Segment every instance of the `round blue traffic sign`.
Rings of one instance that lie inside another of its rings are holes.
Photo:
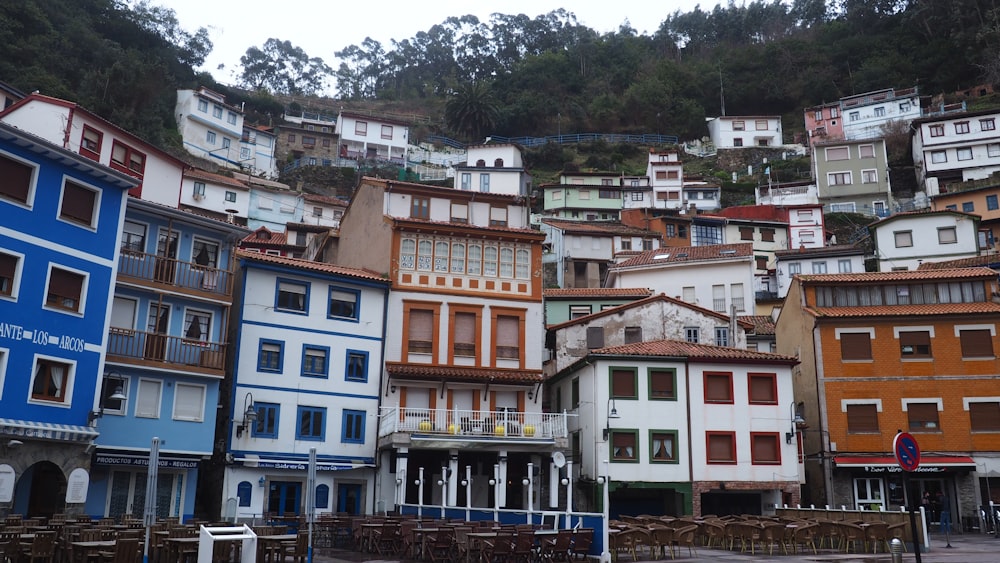
[[[895,457],[899,465],[904,471],[911,472],[915,471],[919,467],[920,461],[920,448],[915,439],[911,434],[904,432],[900,432],[895,436],[893,444],[893,449]]]

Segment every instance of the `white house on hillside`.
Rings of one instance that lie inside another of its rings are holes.
[[[644,252],[609,269],[606,287],[643,287],[723,314],[748,314],[754,311],[753,289],[754,273],[753,247],[752,243],[720,244],[692,247],[671,247]]]
[[[776,263],[775,268],[777,284],[776,293],[777,299],[784,299],[795,275],[804,274],[847,273],[865,272],[865,253],[863,247],[851,245],[834,245],[823,247],[810,247],[802,246],[787,250],[776,252]]]
[[[514,144],[487,144],[467,147],[467,161],[454,166],[455,189],[466,191],[473,191],[511,195],[524,197],[530,194],[532,180],[530,175],[524,166],[520,150]]]
[[[345,111],[341,111],[337,119],[335,132],[340,138],[339,156],[342,158],[386,161],[404,167],[407,161],[409,125],[404,122],[388,118]]]
[[[980,219],[978,215],[949,210],[898,213],[868,226],[873,238],[880,271],[916,270],[921,263],[974,257],[979,255],[978,227]]]
[[[180,196],[180,208],[197,208],[202,212],[206,212],[217,219],[224,220],[246,226],[249,211],[250,197],[250,189],[246,184],[234,178],[212,173],[197,169],[187,169],[184,174],[183,184]]]
[[[717,148],[767,147],[781,146],[783,142],[782,137],[781,116],[721,116],[707,120],[710,138]]]
[[[997,123],[1000,119],[1000,112],[993,110],[957,113],[930,117],[913,121],[914,131],[912,139],[913,160],[918,172],[918,181],[930,197],[946,191],[949,183],[986,178],[1000,169],[1000,134],[997,130]]]

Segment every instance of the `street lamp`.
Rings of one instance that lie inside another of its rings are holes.
[[[607,402],[608,406],[608,413],[606,419],[606,424],[605,428],[603,432],[603,438],[605,442],[609,439],[610,431],[610,419],[619,419],[620,417],[617,410],[614,398],[609,398]]]
[[[251,427],[258,417],[253,398],[252,393],[248,392],[245,396],[244,407],[244,417],[242,422],[236,427],[236,437],[238,438],[242,437],[243,433]]]
[[[421,465],[418,470],[418,478],[414,480],[414,484],[418,486],[418,518],[422,517],[423,497],[424,469]]]
[[[527,477],[522,480],[522,484],[528,487],[527,492],[528,507],[527,516],[527,524],[532,524],[533,500],[533,463],[527,463]]]
[[[500,486],[499,473],[499,464],[494,464],[493,478],[489,479],[489,484],[493,487],[494,505],[494,521],[499,523],[499,490]]]
[[[805,420],[797,411],[795,402],[793,401],[790,405],[790,414],[791,426],[790,431],[785,433],[786,440],[786,444],[791,444],[800,427],[805,424]]]
[[[603,535],[601,559],[601,563],[610,563],[611,560],[609,548],[610,535],[609,526],[609,489],[610,485],[609,464],[609,460],[603,460],[604,470],[604,475],[598,477],[597,482],[603,485],[603,510],[602,514],[603,518]]]

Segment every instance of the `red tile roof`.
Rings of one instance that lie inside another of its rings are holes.
[[[753,325],[753,330],[756,335],[775,335],[775,323],[773,319],[770,315],[748,315],[746,316],[739,316],[738,320],[750,323]]]
[[[265,226],[261,226],[253,231],[241,240],[242,243],[250,243],[256,245],[287,245],[287,235],[283,232],[278,232],[272,231]]]
[[[953,269],[922,270],[879,272],[867,272],[836,274],[798,274],[794,277],[800,279],[804,284],[817,285],[827,285],[839,283],[892,283],[916,281],[930,281],[950,279],[965,279],[996,278],[998,273],[988,268],[957,268]]]
[[[199,169],[189,169],[184,171],[184,176],[187,177],[205,180],[233,187],[244,190],[248,190],[249,188],[246,184],[236,179],[231,177],[209,172]]]
[[[788,223],[788,213],[787,208],[780,208],[774,205],[746,205],[742,206],[735,206],[722,209],[715,214],[732,219],[754,220],[770,221]]]
[[[915,316],[955,315],[966,314],[976,315],[989,314],[1000,314],[1000,304],[991,302],[977,302],[973,303],[949,303],[910,305],[891,305],[860,307],[804,307],[803,310],[817,317],[838,318],[858,317]]]
[[[565,289],[555,288],[543,290],[543,297],[555,299],[562,298],[587,297],[594,298],[613,298],[648,297],[652,295],[653,291],[647,288],[571,288]]]
[[[535,384],[543,381],[543,376],[541,370],[528,370],[472,367],[468,366],[445,366],[391,362],[385,362],[386,370],[390,377],[439,381],[441,380],[458,381],[509,383]]]
[[[737,243],[700,246],[678,247],[668,247],[644,252],[610,268],[612,270],[616,270],[654,265],[675,264],[689,262],[716,261],[723,259],[742,258],[752,256],[753,250],[752,243]]]
[[[938,262],[925,262],[919,265],[917,269],[923,271],[927,270],[981,267],[989,267],[1000,264],[1000,255],[996,254],[979,256]]]
[[[727,322],[729,318],[726,314],[714,311],[661,294],[652,296],[609,308],[587,315],[582,316],[557,324],[547,326],[546,329],[557,330],[565,327],[588,322],[594,319],[617,314],[630,309],[642,307],[654,302],[661,301],[673,305],[693,310],[702,314],[714,317]],[[751,323],[739,321],[747,329],[751,328]]]
[[[351,277],[371,281],[383,282],[387,285],[391,282],[380,274],[366,270],[344,267],[333,264],[280,256],[276,256],[237,249],[237,258],[266,263],[275,264],[316,272]]]
[[[711,361],[727,360],[738,361],[752,361],[791,364],[797,364],[799,360],[793,357],[757,351],[692,343],[678,340],[659,340],[609,347],[595,350],[589,355],[642,356],[673,357]]]
[[[305,201],[314,202],[346,207],[350,201],[334,196],[304,193],[303,197]]]
[[[606,221],[579,221],[552,219],[542,219],[541,222],[568,233],[577,234],[595,234],[612,236],[617,235],[652,236],[657,238],[661,238],[660,234],[654,231],[624,225],[620,222]]]

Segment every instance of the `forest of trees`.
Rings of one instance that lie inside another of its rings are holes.
[[[16,87],[73,100],[153,142],[168,146],[178,144],[172,114],[176,88],[204,85],[223,91],[235,103],[246,102],[250,116],[273,117],[282,111],[273,94],[316,94],[325,79],[333,80],[343,102],[409,102],[452,126],[444,133],[473,140],[485,135],[541,135],[562,132],[653,132],[689,138],[705,135],[704,118],[726,113],[785,115],[786,130],[799,124],[804,107],[875,89],[918,85],[924,95],[952,92],[982,83],[1000,83],[1000,8],[995,0],[772,0],[665,14],[655,34],[641,35],[627,25],[605,35],[578,24],[573,13],[562,9],[538,16],[495,14],[486,23],[473,16],[457,16],[386,47],[371,39],[332,53],[306,53],[285,39],[274,38],[261,46],[250,46],[241,61],[240,89],[229,88],[194,70],[213,48],[206,30],[181,30],[173,11],[144,1],[104,0],[24,0],[0,3],[0,39],[6,50],[0,61],[0,79]],[[334,69],[321,57],[340,60]]]

